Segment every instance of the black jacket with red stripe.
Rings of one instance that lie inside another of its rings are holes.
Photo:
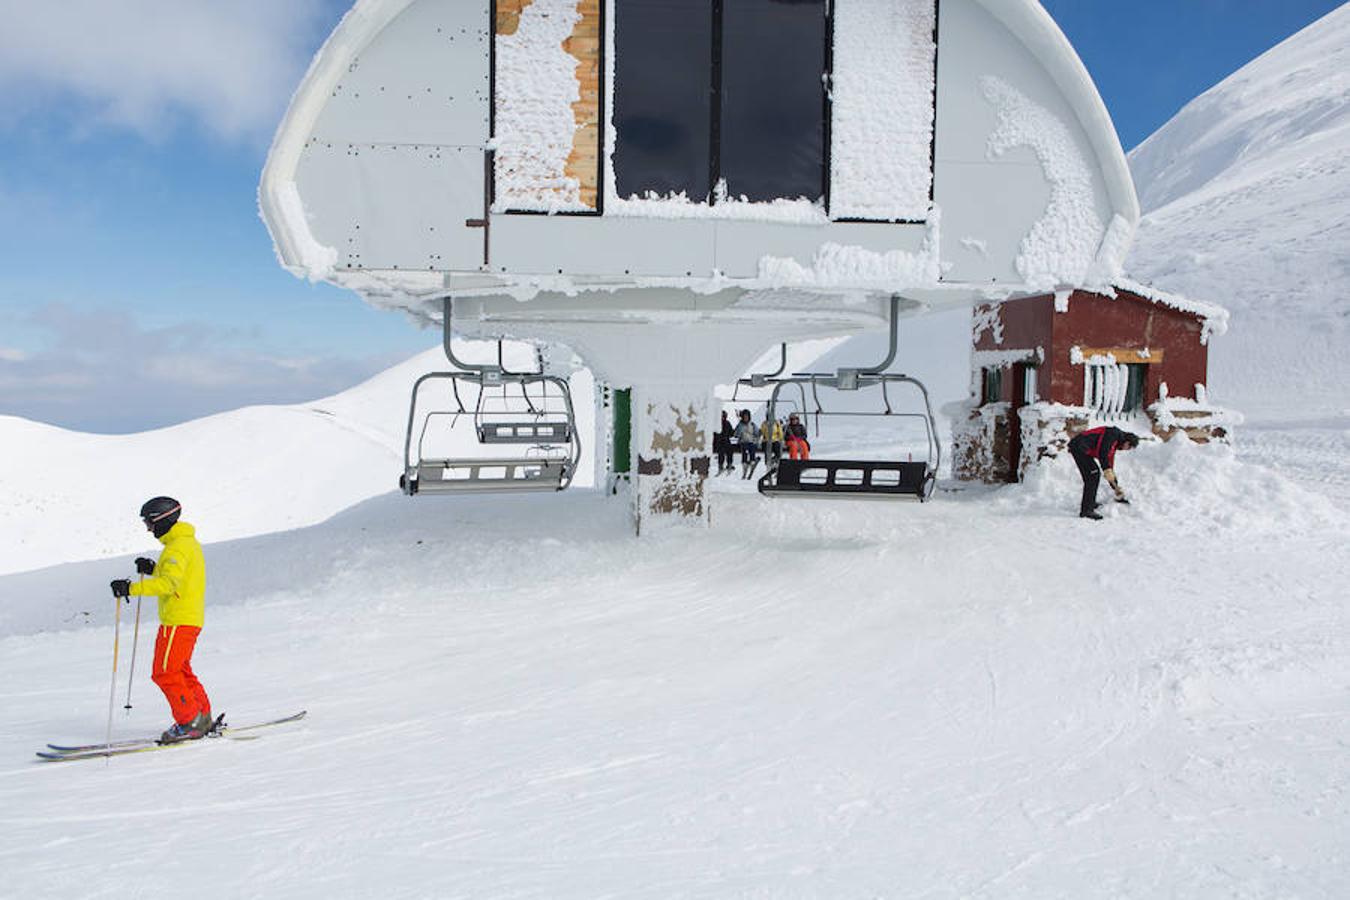
[[[1111,426],[1103,426],[1083,431],[1069,442],[1069,448],[1071,452],[1088,456],[1098,460],[1103,469],[1113,469],[1116,449],[1132,435],[1128,432]]]

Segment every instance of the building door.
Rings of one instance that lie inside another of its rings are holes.
[[[1022,433],[1022,408],[1027,404],[1035,401],[1035,368],[1024,363],[1019,363],[1012,366],[1012,394],[1008,418],[1008,459],[1007,482],[1014,483],[1020,481],[1020,460],[1023,448]]]
[[[631,408],[631,388],[614,390],[613,449],[613,473],[618,474],[628,474],[631,470],[632,423]]]

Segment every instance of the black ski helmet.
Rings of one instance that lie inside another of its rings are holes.
[[[147,528],[151,530],[156,537],[162,537],[178,520],[181,513],[181,505],[175,500],[169,497],[159,496],[148,501],[141,507],[140,515]]]

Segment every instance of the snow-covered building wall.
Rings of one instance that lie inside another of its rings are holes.
[[[1168,439],[1181,431],[1195,441],[1226,440],[1240,416],[1209,403],[1207,386],[1210,338],[1225,332],[1228,315],[1220,306],[1193,301],[1123,279],[1108,292],[1077,290],[1029,297],[976,307],[972,319],[971,399],[955,413],[953,472],[960,478],[993,482],[1019,480],[1036,461],[1059,454],[1073,434],[1106,422]]]

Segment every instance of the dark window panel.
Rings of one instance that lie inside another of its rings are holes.
[[[825,0],[725,0],[724,5],[722,56],[721,175],[726,180],[729,195],[757,201],[804,197],[815,200],[824,195],[825,124],[823,76],[826,62],[827,17]]]
[[[1146,364],[1127,364],[1128,379],[1123,411],[1128,412],[1139,410],[1145,406],[1146,385],[1148,368]]]
[[[619,0],[615,10],[614,176],[618,195],[624,198],[653,191],[661,195],[684,191],[692,201],[701,202],[710,196],[711,110],[713,23],[712,0]]]

